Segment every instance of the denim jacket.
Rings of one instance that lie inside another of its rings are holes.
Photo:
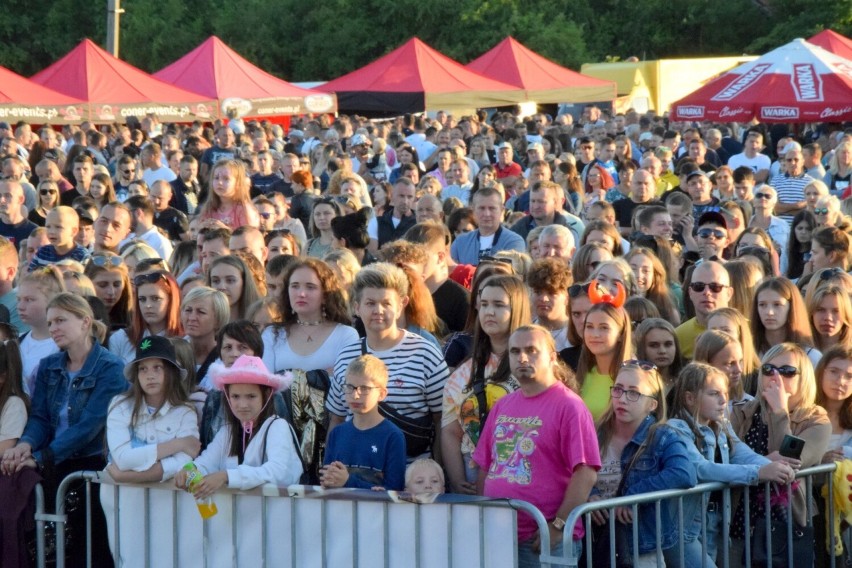
[[[685,439],[690,459],[696,469],[698,483],[709,482],[722,482],[734,485],[753,485],[757,483],[759,468],[771,462],[767,458],[756,453],[746,444],[741,441],[729,428],[721,428],[718,436],[710,427],[703,425],[696,425],[698,430],[703,437],[703,448],[699,451],[694,433],[690,426],[693,422],[691,416],[683,419],[672,419],[667,422],[675,431]],[[686,543],[695,540],[701,532],[701,524],[704,513],[701,495],[684,497],[684,517],[685,521],[684,536]],[[717,440],[722,463],[715,462]]]
[[[77,377],[71,382],[67,371],[68,357],[66,351],[48,356],[40,362],[36,376],[36,386],[30,414],[25,430],[20,440],[32,445],[34,457],[41,462],[48,460],[57,465],[69,459],[93,456],[103,452],[105,447],[103,438],[109,404],[114,396],[127,390],[128,384],[123,374],[124,365],[122,360],[95,342]],[[59,423],[61,407],[68,398],[68,428],[57,438],[55,433]]]
[[[621,458],[622,473],[630,466],[624,486],[624,495],[632,495],[670,489],[683,489],[693,487],[696,483],[696,469],[690,462],[686,440],[665,423],[657,427],[653,438],[635,461],[633,459],[641,445],[646,441],[650,428],[655,422],[654,416],[648,416],[639,427],[632,439],[623,450]],[[639,553],[644,554],[656,550],[656,524],[655,505],[650,503],[638,506],[638,523]],[[674,499],[661,502],[661,549],[666,550],[676,545],[678,540],[677,504]]]

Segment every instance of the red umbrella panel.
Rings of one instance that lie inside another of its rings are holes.
[[[852,61],[847,60],[799,38],[754,60],[725,73],[672,105],[672,116],[677,120],[706,120],[722,122],[746,122],[756,118],[762,122],[838,122],[852,120]]]

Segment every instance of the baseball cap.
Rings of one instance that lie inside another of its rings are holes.
[[[724,216],[720,213],[715,211],[710,211],[701,215],[698,221],[697,227],[699,227],[705,224],[713,224],[718,225],[727,229],[728,227],[727,221]]]
[[[504,141],[499,143],[496,147],[498,150],[501,149],[511,149],[513,148],[511,143],[507,141]]]
[[[543,150],[543,145],[539,142],[534,142],[527,145],[527,152],[532,151],[539,150]]]
[[[696,169],[686,174],[686,180],[688,181],[694,177],[698,176],[707,177],[706,173],[700,169]]]
[[[354,134],[350,139],[350,146],[354,147],[355,146],[368,144],[366,137],[361,134]]]
[[[82,207],[79,207],[75,209],[79,217],[80,221],[90,224],[90,225],[94,223],[94,219],[90,211]]]

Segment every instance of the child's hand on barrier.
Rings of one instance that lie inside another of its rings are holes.
[[[320,478],[321,486],[325,488],[337,488],[345,486],[349,476],[348,471],[345,465],[338,461],[335,461],[323,467],[320,471]]]
[[[828,464],[845,459],[845,456],[842,448],[835,448],[827,451],[824,455],[821,463]]]
[[[187,472],[183,470],[179,470],[174,477],[175,486],[180,489],[187,490],[186,481],[187,483]]]
[[[197,500],[202,500],[211,496],[220,488],[228,483],[228,476],[226,471],[221,471],[205,476],[197,486],[196,484],[193,494]]]

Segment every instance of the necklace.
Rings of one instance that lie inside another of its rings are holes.
[[[297,324],[302,327],[315,327],[320,325],[324,323],[324,319],[316,321],[310,321],[304,322],[297,319]],[[310,331],[306,331],[307,335],[306,342],[313,342],[312,334]]]

